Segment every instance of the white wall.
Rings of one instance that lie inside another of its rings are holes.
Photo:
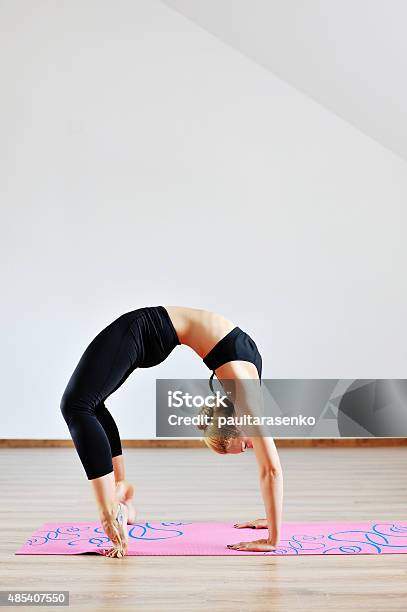
[[[405,77],[407,50],[406,24],[407,20],[407,2],[403,0],[163,0],[167,4],[279,76],[403,157],[407,160],[407,81]]]
[[[405,162],[161,3],[151,0],[61,0],[57,2],[3,0],[0,6],[2,78],[0,82],[1,139],[0,144],[2,236],[1,364],[1,438],[66,438],[70,436],[59,410],[60,396],[82,351],[96,333],[122,312],[146,305],[184,304],[222,312],[255,337],[264,359],[264,377],[405,378],[406,369],[406,277],[405,208],[407,181]],[[168,360],[154,369],[136,372],[106,403],[116,418],[123,438],[153,437],[155,377],[202,377],[210,373],[188,348],[179,346]]]

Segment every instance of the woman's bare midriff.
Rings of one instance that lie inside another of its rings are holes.
[[[214,346],[236,326],[233,322],[229,320],[220,314],[205,310],[178,306],[165,306],[177,333],[180,342],[191,347],[201,358],[204,358]]]

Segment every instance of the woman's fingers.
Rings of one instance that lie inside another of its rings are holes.
[[[267,519],[256,519],[256,520],[244,522],[242,523],[237,523],[233,526],[236,528],[247,528],[258,529],[267,528]]]
[[[266,539],[257,540],[252,542],[241,542],[230,545],[227,545],[227,548],[235,550],[251,552],[269,552],[275,550],[275,546],[271,545]]]

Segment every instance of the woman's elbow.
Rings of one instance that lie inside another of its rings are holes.
[[[268,465],[260,468],[260,478],[263,480],[275,480],[282,477],[282,469],[280,464],[271,464],[273,465]]]

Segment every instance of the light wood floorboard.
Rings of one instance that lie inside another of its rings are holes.
[[[0,589],[27,589],[69,590],[72,610],[97,610],[190,611],[211,609],[218,611],[350,611],[407,611],[407,555],[366,556],[258,557],[128,557],[120,561],[96,556],[17,556],[13,553],[39,525],[47,521],[97,520],[90,487],[74,449],[64,448],[0,449],[0,530]],[[407,447],[389,448],[284,448],[280,450],[285,482],[285,520],[407,520]],[[263,515],[254,458],[251,452],[238,456],[218,456],[206,449],[125,449],[127,476],[136,486],[139,520],[234,521],[257,518]]]

